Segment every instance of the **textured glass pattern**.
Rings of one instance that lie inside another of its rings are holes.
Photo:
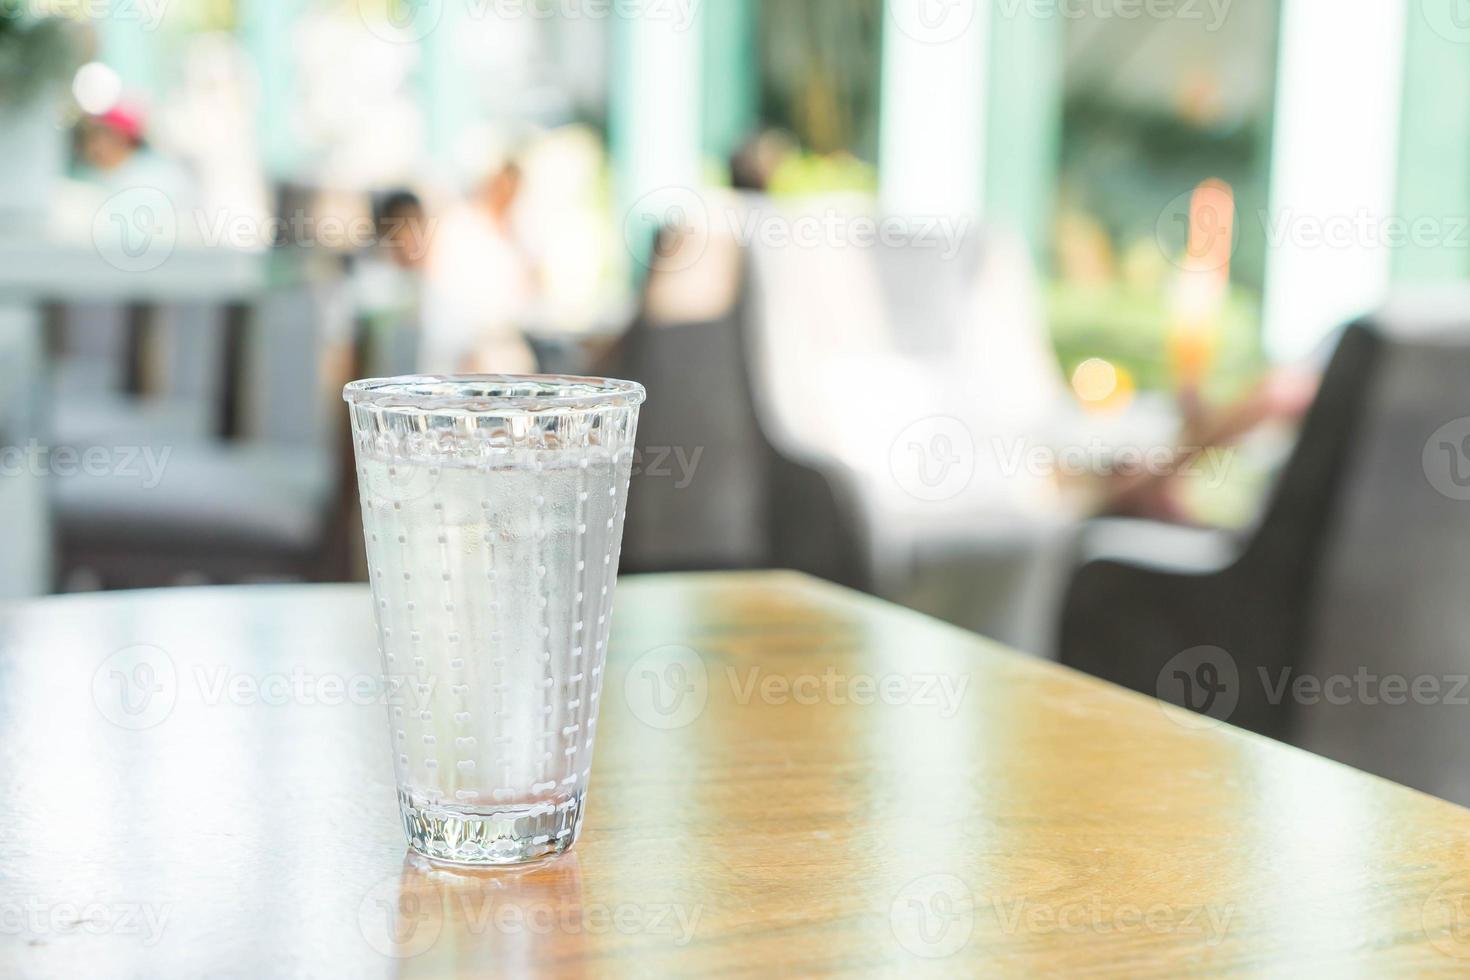
[[[390,733],[403,815],[412,848],[436,859],[468,863],[514,863],[565,850],[576,839],[592,757],[641,387],[602,379],[475,377],[356,382],[348,387],[368,564],[384,670],[400,695],[389,706]]]

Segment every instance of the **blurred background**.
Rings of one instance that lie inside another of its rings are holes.
[[[623,557],[624,572],[789,567],[852,586],[1193,709],[1202,724],[1228,720],[1456,799],[1470,800],[1470,770],[1451,749],[1470,697],[1459,586],[1470,567],[1470,292],[1470,17],[1456,0],[801,0],[0,0],[0,597],[176,585],[361,579],[364,568],[341,384],[353,377],[452,372],[594,374],[634,378],[648,386]]]

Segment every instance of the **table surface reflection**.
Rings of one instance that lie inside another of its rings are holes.
[[[0,608],[0,973],[57,976],[357,976],[710,974],[731,972],[1167,976],[1222,973],[1405,974],[1470,967],[1470,814],[1457,807],[1228,727],[1204,727],[1147,699],[1009,652],[953,627],[794,574],[631,577],[621,582],[584,836],[571,854],[526,870],[481,873],[432,866],[407,856],[398,821],[368,591],[352,586],[202,589],[56,598]]]

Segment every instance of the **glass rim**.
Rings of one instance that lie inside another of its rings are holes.
[[[391,411],[428,413],[457,412],[484,414],[567,412],[638,406],[646,399],[646,389],[636,382],[608,378],[563,375],[467,374],[463,375],[413,375],[355,380],[344,386],[342,396],[348,404]]]

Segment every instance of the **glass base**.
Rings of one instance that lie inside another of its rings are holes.
[[[399,790],[399,803],[409,844],[412,850],[434,861],[467,866],[515,865],[533,861],[565,852],[574,843],[580,824],[583,798],[581,792],[564,801],[474,808],[431,803]]]

